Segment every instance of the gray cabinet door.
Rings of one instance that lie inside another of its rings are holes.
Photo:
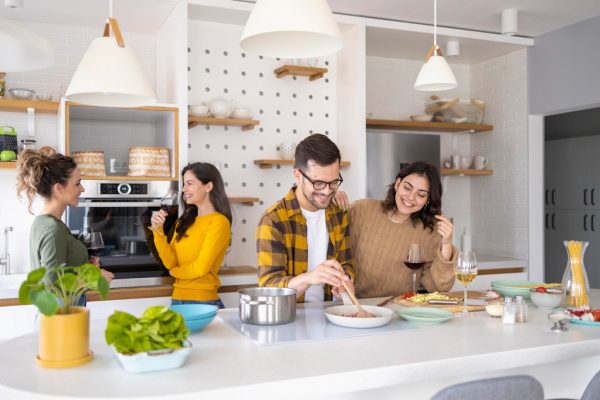
[[[551,210],[545,213],[545,282],[561,282],[567,260],[567,253],[563,241],[569,240],[572,227],[573,217],[572,212],[568,210]]]

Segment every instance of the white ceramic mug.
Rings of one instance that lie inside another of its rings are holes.
[[[455,169],[460,169],[460,156],[458,155],[451,155],[451,160],[452,168]]]
[[[472,157],[462,156],[460,159],[460,163],[461,169],[469,169],[472,163],[473,158]]]
[[[296,157],[295,156],[296,143],[288,142],[284,142],[286,143],[281,143],[279,146],[280,155],[282,159],[287,160],[292,160]]]
[[[480,170],[481,170],[486,168],[488,164],[488,160],[485,156],[479,155],[478,155],[474,157],[474,168]]]

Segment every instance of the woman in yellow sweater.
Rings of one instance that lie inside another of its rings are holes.
[[[183,183],[182,194],[183,212],[176,224],[175,234],[169,244],[163,230],[163,225],[168,214],[163,210],[153,214],[151,221],[154,229],[154,242],[160,257],[163,263],[175,279],[172,297],[172,304],[202,303],[216,305],[224,309],[223,304],[217,294],[220,284],[218,272],[230,241],[232,215],[228,199],[226,195],[222,178],[219,172],[212,164],[197,162],[187,166],[182,170]]]

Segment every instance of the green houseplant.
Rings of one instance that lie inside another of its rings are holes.
[[[29,273],[26,280],[21,284],[19,292],[19,301],[23,304],[34,304],[41,312],[40,321],[39,348],[37,359],[38,365],[50,368],[66,368],[83,364],[91,360],[92,354],[89,349],[89,309],[77,306],[82,295],[89,290],[97,290],[103,300],[107,297],[109,290],[109,283],[102,275],[98,267],[90,263],[79,266],[60,266],[53,268],[38,268]]]

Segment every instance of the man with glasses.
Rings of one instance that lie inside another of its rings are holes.
[[[312,134],[298,144],[295,154],[294,174],[295,184],[282,200],[278,201],[263,214],[256,231],[258,264],[258,280],[260,286],[288,287],[297,290],[297,301],[314,302],[331,300],[333,296],[340,298],[344,290],[343,280],[349,290],[354,291],[353,281],[354,273],[349,237],[348,213],[330,202],[343,181],[340,171],[340,163],[341,157],[339,149],[327,136],[320,134]]]

